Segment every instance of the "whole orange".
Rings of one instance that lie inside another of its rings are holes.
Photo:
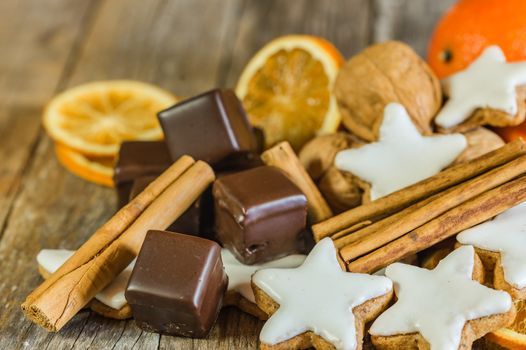
[[[526,60],[526,0],[461,0],[449,9],[439,22],[432,37],[428,52],[428,62],[440,79],[464,68],[477,57],[486,46],[495,44],[501,47],[509,61]]]

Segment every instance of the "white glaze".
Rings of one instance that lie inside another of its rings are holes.
[[[477,108],[491,108],[503,111],[513,116],[517,113],[516,87],[526,83],[526,63],[508,63],[501,49],[497,46],[489,46],[483,52],[468,68],[447,78],[443,82],[444,90],[449,99],[435,119],[436,124],[447,129],[457,125],[468,119]]]
[[[475,252],[473,246],[464,246],[451,253],[439,263],[433,271],[401,263],[395,263],[387,267],[386,276],[392,279],[395,285],[395,292],[398,299],[396,303],[377,318],[371,327],[369,332],[373,335],[380,336],[389,336],[419,332],[430,344],[432,350],[457,350],[460,344],[463,327],[467,321],[487,316],[508,312],[512,306],[512,299],[506,292],[493,290],[480,284],[472,279]]]
[[[256,271],[267,268],[292,268],[297,267],[302,264],[306,257],[305,255],[295,254],[297,255],[291,255],[272,261],[263,264],[255,265],[245,265],[238,261],[230,251],[226,249],[222,249],[221,253],[222,259],[228,279],[228,291],[239,293],[243,297],[249,301],[255,303],[254,295],[251,286],[251,277]]]
[[[127,284],[135,263],[135,260],[124,270],[105,288],[95,296],[96,299],[110,307],[117,310],[121,309],[127,302],[124,295]],[[42,249],[37,256],[37,262],[41,267],[50,273],[54,272],[75,252],[71,250],[59,249]]]
[[[460,134],[456,134],[426,137],[421,135],[412,122],[404,107],[397,103],[390,103],[385,107],[383,120],[379,132],[379,140],[356,149],[345,150],[338,153],[335,159],[335,164],[338,169],[350,172],[371,184],[371,199],[374,200],[384,196],[434,175],[453,162],[467,146],[466,138]]]
[[[317,244],[301,266],[293,269],[267,269],[256,272],[251,280],[281,306],[264,325],[260,335],[260,340],[267,344],[276,344],[292,338],[307,331],[311,331],[322,337],[338,349],[355,350],[357,346],[355,319],[352,309],[371,299],[384,295],[392,290],[392,283],[388,278],[379,276],[351,273],[342,271],[336,257],[336,251],[331,238],[325,238]]]
[[[526,287],[526,202],[504,212],[491,221],[486,222],[461,232],[457,237],[458,241],[463,244],[469,244],[481,249],[500,253],[502,265],[506,282],[519,289]]]

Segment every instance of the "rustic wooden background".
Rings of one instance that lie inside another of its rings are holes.
[[[66,172],[56,161],[51,143],[39,124],[43,105],[56,93],[74,85],[92,80],[124,78],[153,82],[181,96],[189,96],[216,86],[232,87],[248,58],[271,38],[288,33],[307,33],[319,35],[332,41],[347,58],[372,43],[393,38],[407,42],[424,56],[427,42],[438,17],[454,0],[250,0],[1,0],[0,6],[0,349],[88,349],[248,349],[257,347],[257,336],[262,323],[232,308],[223,310],[219,321],[208,340],[183,339],[142,332],[130,321],[119,322],[105,319],[91,312],[82,312],[58,334],[50,334],[24,319],[19,307],[23,299],[40,281],[35,262],[36,255],[41,248],[77,248],[114,210],[115,200],[113,191],[83,181]]]

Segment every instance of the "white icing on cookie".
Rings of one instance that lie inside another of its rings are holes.
[[[491,220],[461,232],[457,237],[458,241],[463,244],[469,244],[481,249],[500,253],[505,281],[519,289],[526,287],[526,202],[504,212]]]
[[[371,199],[374,200],[384,196],[434,175],[449,165],[460,155],[467,145],[467,141],[463,135],[457,134],[425,137],[421,135],[412,122],[404,107],[396,103],[390,103],[385,107],[383,121],[379,131],[379,140],[356,149],[345,150],[338,153],[335,159],[335,166],[341,170],[350,172],[371,184]]]
[[[223,263],[228,279],[228,291],[236,292],[249,301],[255,303],[254,295],[251,286],[251,276],[258,270],[269,268],[292,268],[297,267],[302,264],[306,257],[305,255],[291,255],[259,265],[245,265],[238,261],[230,251],[226,249],[222,249],[221,254]]]
[[[526,63],[508,63],[501,49],[497,46],[489,46],[483,52],[468,68],[447,78],[443,82],[445,92],[449,99],[443,108],[438,114],[435,120],[436,124],[447,129],[457,125],[468,119],[477,108],[491,108],[503,111],[513,116],[517,113],[516,87],[526,83]]]
[[[373,335],[380,336],[389,336],[419,332],[430,344],[432,350],[457,350],[460,344],[463,327],[467,321],[497,314],[508,312],[512,306],[511,297],[506,292],[493,290],[480,284],[472,279],[475,253],[473,246],[464,246],[451,253],[439,263],[433,271],[400,263],[395,263],[387,267],[386,276],[393,280],[395,287],[395,292],[398,299],[396,303],[377,318],[371,327],[369,332]]]
[[[95,298],[104,304],[114,309],[118,310],[122,308],[127,302],[125,298],[125,290],[136,260],[133,260],[127,268],[120,273],[110,284],[95,296]],[[42,249],[37,256],[37,261],[40,266],[50,273],[55,272],[68,258],[74,254],[74,251],[62,249]]]
[[[267,269],[256,272],[252,279],[256,286],[260,288],[281,306],[264,325],[260,335],[260,340],[267,344],[276,344],[290,339],[307,331],[311,331],[322,337],[338,349],[356,349],[357,345],[355,319],[352,309],[371,299],[384,295],[392,290],[392,283],[388,278],[384,277],[352,273],[342,271],[336,257],[337,252],[331,239],[326,237],[317,244],[301,266],[293,269]]]

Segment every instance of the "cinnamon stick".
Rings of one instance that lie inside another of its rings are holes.
[[[195,163],[190,157],[182,157],[129,204],[122,209],[104,225],[54,274],[25,299],[22,308],[28,318],[50,331],[58,331],[83,307],[118,274],[128,265],[138,253],[147,231],[151,229],[164,229],[181,215],[198,197],[214,179],[214,173],[206,163],[199,161]]]
[[[300,189],[305,195],[307,199],[309,216],[314,223],[330,218],[333,214],[327,203],[299,160],[294,151],[288,142],[284,141],[262,153],[261,158],[265,164],[280,168]]]
[[[401,210],[419,201],[483,173],[508,162],[526,153],[523,139],[517,139],[492,152],[486,154],[469,162],[457,165],[447,169],[431,177],[374,201],[363,205],[340,214],[317,224],[312,227],[315,240],[318,241],[322,239],[356,224],[364,221],[386,216]]]
[[[374,272],[398,260],[426,249],[439,242],[460,232],[483,222],[525,201],[526,197],[526,175],[517,179],[499,186],[480,195],[450,210],[420,227],[365,256],[353,261],[347,265],[349,271],[367,273]]]
[[[526,156],[522,156],[508,163],[451,188],[403,210],[396,214],[386,218],[344,237],[336,240],[334,245],[341,247],[340,252],[343,259],[347,262],[372,251],[390,242],[433,219],[450,209],[487,191],[526,173]]]
[[[64,264],[43,283],[28,296],[28,299],[36,297],[44,290],[54,283],[61,277],[74,269],[90,260],[99,253],[105,247],[119,236],[153,201],[161,193],[172,183],[196,162],[190,156],[183,156],[156,179],[141,193],[119,211],[96,231]]]

